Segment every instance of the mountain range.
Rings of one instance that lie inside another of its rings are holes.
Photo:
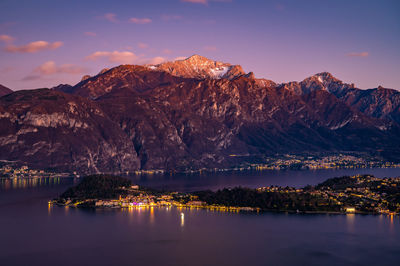
[[[347,84],[325,72],[314,75],[301,81],[278,84],[270,80],[255,78],[254,74],[244,72],[241,66],[214,61],[197,55],[185,59],[154,65],[122,65],[109,69],[105,69],[93,77],[86,76],[75,86],[63,84],[53,88],[11,92],[0,87],[0,126],[0,159],[20,161],[37,168],[50,168],[60,171],[75,171],[83,173],[122,172],[144,169],[186,170],[190,169],[231,167],[242,163],[254,157],[272,156],[277,153],[338,152],[348,151],[363,152],[394,161],[400,161],[400,91],[380,87],[363,91],[352,84]]]

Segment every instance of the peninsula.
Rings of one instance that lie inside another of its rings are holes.
[[[303,188],[272,186],[262,187],[255,189],[238,187],[221,189],[217,191],[181,192],[174,192],[158,191],[133,185],[129,179],[116,176],[100,175],[85,176],[77,186],[69,188],[58,198],[48,203],[64,206],[94,208],[133,208],[166,207],[200,208],[224,211],[269,211],[307,213],[355,213],[396,215],[400,213],[400,178],[377,178],[371,175],[344,176],[329,179],[315,186],[307,186]]]

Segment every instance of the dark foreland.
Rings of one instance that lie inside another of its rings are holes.
[[[85,177],[80,184],[67,190],[56,200],[49,202],[49,204],[55,203],[61,205],[77,207],[115,208],[172,207],[202,208],[225,211],[277,211],[311,213],[325,212],[334,213],[345,213],[400,214],[400,178],[389,178],[383,179],[368,175],[346,176],[329,179],[315,186],[307,186],[303,188],[281,187],[275,186],[252,189],[239,187],[219,190],[214,192],[209,190],[190,193],[157,191],[138,187],[137,185],[132,185],[130,180],[118,176],[95,175]]]
[[[218,62],[195,55],[187,59],[150,66],[124,65],[101,71],[98,75],[91,77],[85,76],[76,86],[60,85],[51,89],[16,91],[2,88],[0,103],[0,160],[15,161],[34,169],[45,169],[49,171],[88,173],[123,173],[141,170],[152,170],[183,171],[205,169],[240,167],[253,164],[266,164],[266,159],[281,154],[300,154],[305,157],[343,153],[357,154],[361,158],[374,158],[381,161],[400,162],[400,92],[380,87],[367,90],[358,89],[352,84],[347,84],[325,72],[307,78],[302,81],[278,84],[270,80],[255,78],[254,73],[245,73],[240,66]]]

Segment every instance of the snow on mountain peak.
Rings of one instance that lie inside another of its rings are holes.
[[[223,78],[230,79],[246,74],[243,70],[240,65],[232,65],[230,64],[212,60],[202,56],[195,54],[185,59],[168,62],[148,67],[151,69],[156,70],[166,71],[176,76],[190,78],[203,79],[207,78],[212,79],[219,79]]]

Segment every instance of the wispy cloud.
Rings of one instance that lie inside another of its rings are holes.
[[[105,14],[100,18],[102,18],[108,20],[109,22],[116,23],[118,22],[117,15],[113,13],[107,13]]]
[[[98,35],[94,32],[85,32],[83,33],[87,36],[94,37]]]
[[[167,60],[163,57],[158,56],[150,58],[145,57],[142,55],[137,55],[134,53],[130,51],[98,51],[93,53],[86,57],[84,58],[87,60],[92,61],[105,60],[110,63],[129,64],[158,64],[165,61]]]
[[[143,62],[145,64],[154,64],[154,65],[162,63],[166,61],[167,60],[163,57],[161,57],[157,56],[159,57],[154,57],[150,59],[144,59]]]
[[[43,64],[37,67],[34,71],[36,73],[43,75],[51,75],[59,73],[66,74],[81,74],[87,71],[87,69],[73,64],[64,64],[59,66],[58,67],[54,61],[48,61]]]
[[[95,61],[101,59],[106,59],[108,62],[113,63],[130,64],[134,63],[137,59],[138,58],[133,52],[127,51],[111,51],[113,52],[107,51],[98,51],[91,54],[85,58],[86,60]]]
[[[206,5],[208,4],[208,0],[181,0],[181,2],[193,3]]]
[[[174,58],[174,61],[180,60],[184,60],[188,58],[188,57],[183,56],[179,56],[179,57]]]
[[[48,61],[35,68],[31,74],[27,76],[22,79],[23,81],[27,81],[38,80],[43,78],[46,76],[50,76],[56,74],[62,74],[81,75],[87,72],[88,71],[86,68],[82,67],[72,64],[68,64],[58,65],[53,61]]]
[[[34,53],[47,50],[54,50],[62,46],[63,42],[58,41],[56,42],[50,43],[46,41],[36,41],[20,46],[16,46],[12,44],[8,45],[5,49],[7,52],[16,53]]]
[[[140,24],[148,24],[152,22],[153,21],[149,18],[140,18],[132,17],[134,18],[130,18],[129,20],[131,23]]]
[[[29,75],[21,79],[23,81],[31,81],[38,80],[42,78],[40,75],[36,75],[30,74],[32,75]]]
[[[12,42],[16,39],[8,35],[0,35],[0,41],[7,43],[8,43]]]
[[[141,42],[139,42],[138,45],[139,48],[144,49],[148,48],[149,47],[148,44]]]
[[[369,56],[369,52],[354,52],[352,53],[348,53],[347,56],[350,57],[367,57]]]

